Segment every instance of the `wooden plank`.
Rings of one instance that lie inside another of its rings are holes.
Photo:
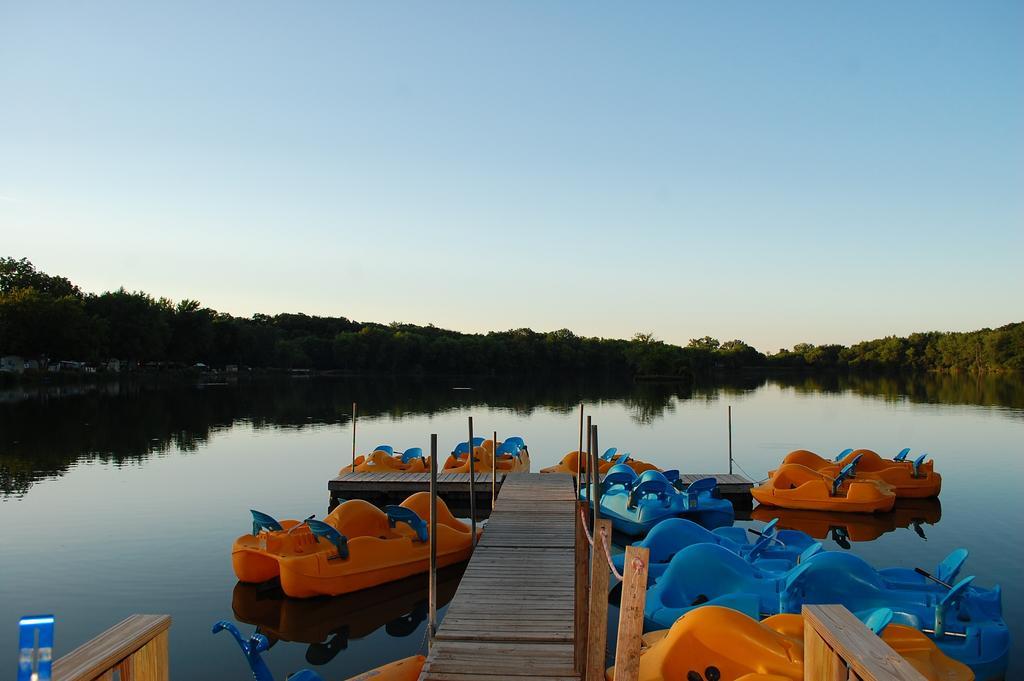
[[[853,674],[865,681],[926,681],[924,676],[844,607],[836,605],[805,605],[802,610],[804,623],[805,659],[804,680],[820,680],[847,679],[847,665]]]
[[[167,631],[172,623],[169,615],[132,615],[103,633],[55,661],[53,665],[53,676],[58,681],[92,681],[138,653],[152,643],[151,648],[128,664],[134,669],[156,674],[155,676],[140,676],[138,670],[131,678],[135,681],[167,681]]]

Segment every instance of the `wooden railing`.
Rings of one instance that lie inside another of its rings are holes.
[[[168,681],[168,631],[171,624],[171,616],[135,614],[131,616],[54,662],[53,667],[53,681],[144,681]]]
[[[802,609],[804,624],[804,681],[926,681],[924,676],[844,607],[837,605],[805,605]]]

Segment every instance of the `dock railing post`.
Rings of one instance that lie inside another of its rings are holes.
[[[437,629],[437,543],[436,539],[437,519],[437,434],[432,434],[430,438],[430,503],[429,526],[429,579],[428,602],[428,623],[429,641],[432,646]]]
[[[577,451],[577,460],[575,484],[576,486],[576,496],[578,497],[583,485],[582,476],[582,465],[581,458],[583,450],[584,426],[584,405],[581,401],[580,406],[579,439],[579,443]]]
[[[595,527],[600,515],[600,511],[601,477],[599,472],[598,453],[599,449],[598,442],[598,428],[596,424],[591,426],[591,445],[592,453],[587,465],[594,471],[592,478],[593,484],[592,504],[593,516],[593,522],[592,526]]]
[[[575,571],[574,632],[574,662],[577,673],[581,675],[585,672],[588,629],[589,586],[589,564],[590,554],[586,531],[585,519],[589,514],[589,509],[587,503],[577,499],[575,506],[576,513],[575,522]]]
[[[588,633],[587,637],[585,681],[604,681],[606,652],[608,598],[610,571],[604,553],[603,540],[611,541],[611,522],[606,520],[599,520],[594,529],[589,594],[588,623]]]
[[[468,416],[468,439],[469,481],[470,506],[472,542],[472,546],[475,548],[477,542],[476,531],[476,508],[475,485],[475,467],[474,463],[475,455],[475,448],[473,444],[473,416]]]
[[[733,474],[733,463],[732,440],[731,415],[731,405],[729,405],[727,409],[728,429],[728,457],[729,455],[728,470],[729,474]]]
[[[352,408],[352,440],[351,463],[351,468],[352,472],[355,472],[356,446],[356,434],[357,412],[357,403],[353,401]]]
[[[492,447],[491,477],[491,511],[493,511],[496,501],[496,495],[497,491],[496,484],[496,474],[497,470],[496,466],[497,454],[497,435],[495,430],[492,435],[493,449]]]
[[[625,552],[621,597],[614,668],[614,677],[616,681],[637,681],[639,674],[640,655],[642,644],[643,625],[649,558],[649,549],[635,546],[627,546]]]
[[[854,678],[863,681],[925,681],[925,677],[912,666],[909,661],[894,650],[879,636],[875,634],[842,605],[803,605],[802,610],[804,637],[804,681],[812,681]]]

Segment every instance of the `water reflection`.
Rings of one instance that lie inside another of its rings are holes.
[[[936,525],[941,518],[941,502],[936,499],[900,499],[889,513],[861,514],[774,508],[759,506],[751,511],[751,519],[765,523],[775,518],[779,519],[778,528],[802,531],[816,539],[831,539],[842,548],[851,549],[851,542],[865,542],[872,541],[887,533],[904,528],[912,528],[921,539],[927,540],[925,525]]]
[[[673,412],[680,401],[713,401],[774,385],[801,393],[852,393],[885,399],[927,403],[987,405],[1013,408],[1012,417],[1020,418],[1024,411],[1024,381],[1015,378],[936,375],[884,377],[863,377],[838,374],[765,376],[760,374],[732,376],[709,385],[648,382],[499,381],[462,379],[458,382],[387,379],[267,379],[203,385],[149,381],[125,382],[90,386],[24,387],[0,391],[0,496],[22,495],[38,480],[61,475],[77,461],[130,462],[171,451],[194,451],[216,432],[243,422],[257,428],[303,428],[313,425],[348,423],[353,400],[360,404],[360,413],[366,417],[428,415],[479,405],[505,409],[527,416],[540,408],[563,414],[575,410],[579,402],[620,404],[636,424],[649,425]],[[453,390],[465,384],[473,390]]]
[[[304,658],[311,664],[319,666],[330,663],[339,652],[346,649],[350,641],[365,638],[383,627],[389,636],[402,638],[414,634],[428,617],[428,598],[425,575],[418,575],[395,582],[337,597],[294,599],[286,597],[277,585],[236,583],[232,595],[232,610],[237,621],[257,626],[260,632],[269,638],[272,647],[278,640],[309,644]],[[454,595],[466,566],[462,564],[438,570],[437,580],[439,609],[448,604]]]

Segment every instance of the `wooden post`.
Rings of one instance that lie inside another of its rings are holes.
[[[732,441],[731,416],[731,405],[729,405],[727,409],[728,427],[728,447],[729,465],[728,470],[729,474],[733,474],[733,464]]]
[[[496,476],[497,470],[496,466],[497,454],[497,436],[496,431],[493,431],[492,440],[493,444],[491,473],[491,511],[493,511],[496,501],[496,495],[497,491],[496,484]]]
[[[639,674],[640,655],[642,640],[649,557],[649,549],[635,546],[627,546],[625,554],[614,672],[615,681],[637,681]]]
[[[587,662],[585,673],[585,681],[605,681],[605,669],[609,580],[610,570],[605,557],[602,536],[611,537],[611,522],[606,520],[599,520],[593,534],[594,545],[592,554],[589,597],[587,650],[586,648]]]
[[[473,418],[471,415],[468,419],[468,441],[469,481],[470,506],[472,542],[474,548],[476,544],[476,508],[475,485],[475,466],[474,464],[475,454],[473,442]]]
[[[588,465],[594,472],[592,477],[593,485],[593,493],[592,497],[593,501],[593,522],[592,526],[596,527],[596,523],[600,517],[600,507],[601,479],[598,460],[599,459],[598,432],[598,428],[596,424],[591,426],[591,445],[592,453]]]
[[[352,472],[355,472],[356,444],[356,433],[357,411],[357,403],[353,401],[352,408],[352,450],[351,454],[352,458],[351,467]]]
[[[437,522],[437,434],[431,434],[430,441],[430,480],[429,484],[430,498],[429,531],[429,576],[428,599],[428,631],[429,641],[432,646],[437,630],[437,542],[436,538]]]
[[[586,421],[587,421],[586,430],[586,462],[587,460],[585,473],[586,479],[586,499],[589,503],[591,500],[591,487],[590,483],[592,475],[590,463],[591,453],[591,416],[588,415]],[[582,452],[579,454],[582,456]]]
[[[585,519],[590,512],[586,502],[577,500],[575,507],[576,514],[575,521],[576,534],[575,543],[575,560],[574,645],[574,660],[577,673],[582,675],[585,670],[588,629],[589,583],[589,562],[590,552],[586,534]]]
[[[576,480],[575,481],[577,498],[582,488],[583,483],[582,478],[582,465],[581,458],[583,449],[584,427],[584,405],[581,401],[580,406],[579,441],[577,452]]]

